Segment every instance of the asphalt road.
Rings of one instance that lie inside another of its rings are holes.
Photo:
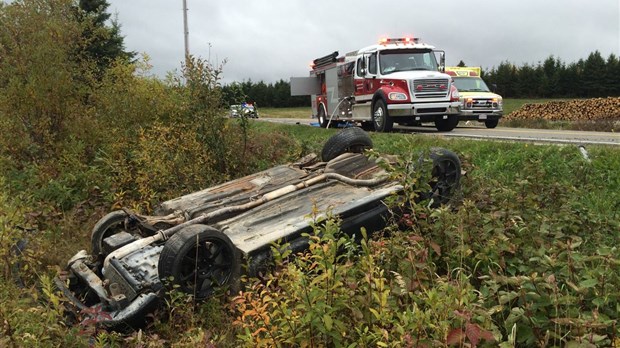
[[[450,132],[438,132],[435,128],[430,126],[420,127],[407,127],[395,125],[395,131],[433,136],[456,137],[460,137],[464,138],[530,142],[535,143],[549,143],[585,145],[592,144],[603,145],[620,146],[620,133],[583,131],[561,130],[537,129],[513,128],[501,127],[501,120],[500,126],[494,129],[488,129],[482,124],[476,122],[472,122],[468,125],[460,124],[457,128]],[[317,121],[310,119],[276,118],[261,118],[258,120],[265,121],[292,124],[297,124],[309,126]]]

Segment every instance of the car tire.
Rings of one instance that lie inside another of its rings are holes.
[[[495,120],[486,120],[485,123],[486,128],[492,129],[497,127],[499,120],[497,119],[493,119]]]
[[[457,115],[448,115],[448,119],[436,119],[435,121],[435,125],[438,131],[444,132],[448,132],[453,130],[458,125],[459,121]]]
[[[393,125],[394,121],[389,115],[388,110],[385,103],[383,99],[377,99],[374,104],[372,118],[375,131],[380,132],[389,132],[393,129]]]
[[[428,198],[432,200],[430,205],[433,209],[451,202],[459,186],[461,175],[461,164],[459,158],[454,152],[441,148],[432,148],[430,155],[432,162],[432,179],[430,184],[431,188]]]
[[[322,105],[324,104],[320,104],[319,106],[317,118],[318,118],[319,126],[322,128],[326,128],[329,122],[329,121],[326,115],[326,111],[324,106]]]
[[[129,215],[124,210],[119,210],[108,213],[95,224],[91,233],[91,255],[98,255],[102,253],[103,249],[103,240],[106,238],[123,231],[125,227],[125,221]]]
[[[217,288],[228,285],[235,291],[239,281],[240,269],[239,253],[229,237],[211,226],[201,225],[191,225],[174,234],[165,244],[159,258],[158,269],[160,280],[171,289],[176,285],[180,291],[193,295],[195,299],[204,299],[212,295]]]
[[[344,153],[350,152],[355,153],[362,153],[364,150],[373,148],[373,144],[371,139],[367,132],[357,127],[350,127],[342,130],[328,139],[324,145],[321,154],[322,161],[327,162],[335,158]]]

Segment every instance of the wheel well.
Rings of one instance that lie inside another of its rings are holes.
[[[320,102],[317,107],[317,116],[318,114],[320,109],[322,108],[325,112],[325,116],[327,117],[327,109],[324,102]]]
[[[371,110],[375,110],[374,109],[374,106],[377,100],[382,99],[386,106],[387,108],[387,103],[386,98],[383,91],[379,90],[374,94],[371,105]],[[373,112],[375,111],[371,111]]]

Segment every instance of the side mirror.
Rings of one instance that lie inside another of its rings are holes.
[[[438,71],[444,73],[445,73],[445,65],[446,67],[445,60],[445,51],[439,50],[435,50],[433,51],[435,54],[439,53],[439,60]],[[436,54],[435,56],[436,59]]]
[[[361,76],[366,76],[367,73],[366,58],[365,56],[359,59],[358,58],[358,62],[360,66],[360,70]]]
[[[494,83],[490,86],[492,87],[492,91],[495,93],[497,92],[497,84]]]
[[[440,55],[440,60],[439,71],[443,73],[445,72],[445,53],[442,52]]]

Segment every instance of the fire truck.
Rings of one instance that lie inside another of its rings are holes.
[[[453,81],[459,91],[461,104],[461,111],[459,115],[459,120],[474,120],[484,123],[487,128],[495,128],[498,124],[499,120],[503,115],[503,101],[501,96],[492,92],[481,78],[481,67],[446,67],[445,72],[453,77]]]
[[[433,123],[439,131],[450,131],[456,127],[460,110],[459,93],[450,76],[442,72],[445,65],[445,52],[438,50],[416,38],[383,38],[377,44],[340,56],[338,51],[313,60],[309,77],[291,77],[291,95],[311,95],[313,118],[317,118],[320,126],[325,128],[345,122],[359,124],[362,128],[382,132],[390,132],[395,123],[403,125],[417,125],[423,123]],[[438,64],[437,55],[441,58]]]

